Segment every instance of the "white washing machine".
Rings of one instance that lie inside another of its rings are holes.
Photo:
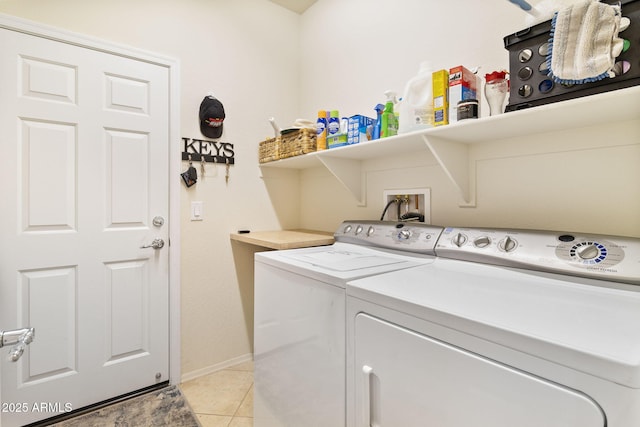
[[[425,265],[433,262],[434,245],[443,228],[420,224],[409,224],[374,221],[345,221],[334,234],[335,244],[328,246],[257,253],[255,257],[254,360],[254,426],[259,427],[337,427],[344,426],[346,421],[345,397],[346,353],[345,346],[346,282],[355,279]]]
[[[347,426],[530,427],[640,427],[640,243],[640,239],[526,231],[446,228],[436,246],[436,260],[427,265],[349,282],[347,286]]]

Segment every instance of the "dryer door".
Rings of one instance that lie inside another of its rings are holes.
[[[564,427],[568,426],[605,427],[605,417],[599,405],[586,395],[428,337],[361,313],[355,319],[355,367],[352,373],[355,384],[355,410],[356,426],[417,426],[460,427]]]

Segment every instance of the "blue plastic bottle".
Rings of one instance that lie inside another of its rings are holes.
[[[340,121],[339,114],[338,110],[331,110],[330,115],[330,117],[327,124],[328,133],[326,134],[329,136],[336,134],[340,131]]]
[[[374,127],[373,126],[372,140],[378,139],[380,138],[381,128],[381,119],[382,113],[384,109],[384,105],[378,103],[374,109],[375,110],[377,114],[377,118]]]

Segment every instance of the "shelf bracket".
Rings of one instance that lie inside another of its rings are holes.
[[[423,140],[435,158],[457,190],[462,199],[459,203],[459,207],[476,207],[475,181],[471,183],[471,177],[475,177],[475,163],[470,165],[469,158],[469,146],[466,144],[429,135],[422,135]]]
[[[341,184],[349,190],[358,203],[358,206],[366,206],[366,186],[362,171],[361,161],[353,159],[319,155],[318,158],[322,163],[338,180]]]

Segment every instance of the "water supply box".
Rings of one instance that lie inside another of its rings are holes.
[[[504,37],[504,46],[509,52],[509,65],[510,83],[509,102],[505,111],[512,111],[595,94],[630,87],[640,84],[640,64],[638,60],[640,56],[640,0],[621,0],[622,16],[629,18],[631,22],[628,28],[618,33],[619,37],[630,42],[628,49],[624,51],[616,58],[614,70],[619,69],[621,74],[616,73],[616,77],[583,84],[565,85],[555,83],[547,74],[548,70],[546,58],[549,50],[549,44],[551,25],[551,21],[546,21]]]
[[[433,97],[434,123],[435,126],[445,125],[449,123],[449,75],[448,70],[440,70],[433,73],[432,77]]]
[[[348,144],[354,144],[366,141],[371,139],[372,135],[372,128],[375,122],[376,121],[372,118],[360,115],[355,115],[348,118],[348,122],[347,139]]]
[[[480,96],[479,88],[481,87],[478,80],[478,76],[463,66],[458,66],[450,69],[449,74],[449,123],[453,123],[457,121],[457,106],[460,101],[472,99],[476,99],[480,102],[479,96]]]

